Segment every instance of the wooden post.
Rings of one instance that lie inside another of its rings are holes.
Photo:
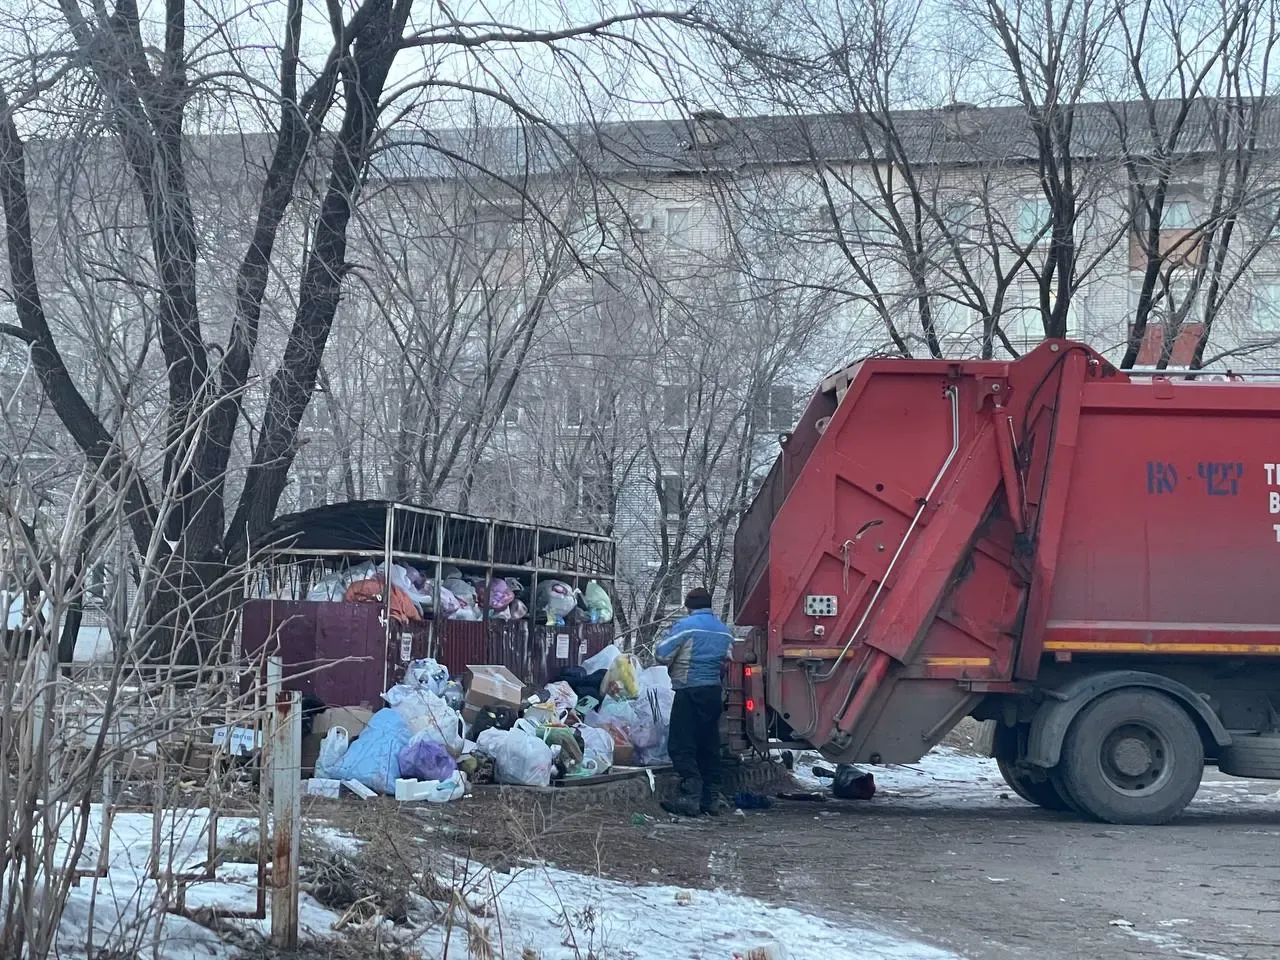
[[[296,950],[298,938],[298,857],[300,842],[301,789],[301,701],[298,691],[281,691],[276,695],[270,752],[273,810],[271,936],[273,945],[284,950]]]

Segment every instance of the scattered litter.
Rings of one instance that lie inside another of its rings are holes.
[[[693,895],[691,891],[685,890],[676,891],[675,898],[675,902],[681,906],[688,906],[693,904]]]
[[[1122,918],[1112,919],[1109,923],[1110,926],[1129,928],[1135,926],[1132,922]]]

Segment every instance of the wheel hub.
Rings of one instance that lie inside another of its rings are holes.
[[[1127,794],[1145,794],[1158,787],[1168,775],[1166,760],[1169,755],[1169,748],[1161,732],[1144,724],[1130,723],[1117,727],[1103,741],[1100,760],[1103,774],[1112,787]]]

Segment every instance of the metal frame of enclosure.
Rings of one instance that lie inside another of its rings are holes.
[[[492,519],[392,501],[358,501],[319,507],[279,518],[267,535],[255,544],[256,564],[246,587],[246,600],[261,599],[277,602],[302,597],[329,572],[346,569],[367,561],[410,564],[433,579],[433,610],[439,610],[444,567],[451,566],[490,582],[499,577],[517,577],[528,589],[525,599],[530,611],[527,620],[503,622],[509,631],[524,623],[525,643],[531,647],[539,625],[534,620],[534,600],[540,580],[557,579],[583,589],[589,580],[599,580],[612,595],[615,576],[617,542],[608,537],[565,528]],[[479,624],[430,618],[409,628],[396,624],[391,615],[391,590],[387,590],[380,618],[388,652],[397,634],[402,648],[420,655],[424,649],[433,656],[451,632],[480,626],[487,630],[494,621]],[[591,647],[600,644],[593,627]]]

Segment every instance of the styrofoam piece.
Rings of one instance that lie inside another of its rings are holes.
[[[337,800],[340,794],[341,781],[329,778],[311,778],[303,781],[304,793],[310,796],[318,796]]]
[[[342,780],[342,785],[346,787],[352,792],[362,799],[371,799],[377,796],[376,792],[357,780],[353,779]]]

